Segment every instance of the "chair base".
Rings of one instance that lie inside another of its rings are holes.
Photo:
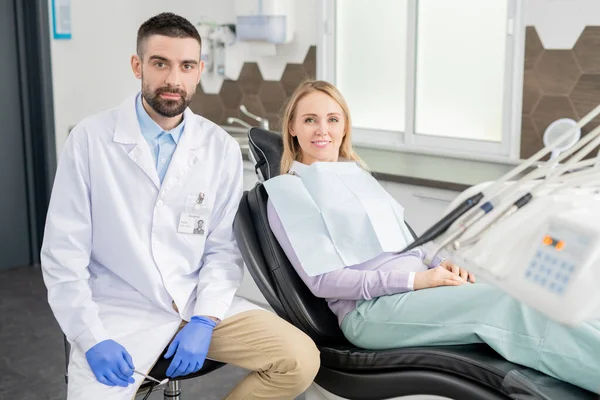
[[[336,395],[326,390],[314,382],[304,393],[305,400],[351,400]],[[447,397],[443,397],[430,395],[409,395],[411,396],[406,396],[390,398],[385,400],[454,400]]]
[[[181,400],[181,386],[179,381],[169,381],[167,384],[166,388],[164,390],[164,400]]]
[[[175,381],[168,381],[163,390],[162,387],[153,389],[153,392],[159,392],[162,388],[163,394],[163,400],[182,400],[182,395],[181,384],[179,380]],[[142,399],[146,399],[149,395],[147,390],[142,391],[138,391],[135,398],[137,400]],[[150,390],[150,386],[146,389]]]
[[[332,369],[322,365],[315,379],[315,383],[328,392],[340,397],[324,397],[328,400],[348,399],[357,400],[383,400],[411,398],[409,396],[428,396],[436,398],[463,400],[508,400],[510,397],[485,384],[461,376],[440,371],[413,368],[383,371],[379,370],[363,371],[345,371]]]

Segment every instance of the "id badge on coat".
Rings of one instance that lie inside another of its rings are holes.
[[[178,228],[178,232],[181,233],[205,236],[208,228],[208,222],[211,210],[200,201],[196,201],[196,197],[187,196],[186,201],[186,210],[180,214]],[[199,199],[204,199],[203,193]]]

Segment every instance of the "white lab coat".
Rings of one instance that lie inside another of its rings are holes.
[[[258,307],[234,295],[243,278],[243,263],[233,235],[232,224],[241,197],[243,168],[239,144],[220,127],[189,110],[185,111],[185,128],[161,186],[149,147],[138,127],[134,95],[119,107],[88,118],[76,126],[69,136],[59,162],[48,213],[41,255],[43,276],[48,289],[49,303],[62,329],[72,344],[69,369],[68,399],[77,400],[131,399],[143,379],[135,374],[136,383],[128,388],[108,387],[97,382],[85,358],[85,352],[99,342],[110,338],[123,345],[132,356],[136,369],[149,371],[178,328],[182,319],[187,320],[194,315],[209,315],[222,319],[243,311]],[[201,192],[210,215],[205,236],[178,233],[180,213],[189,211]]]

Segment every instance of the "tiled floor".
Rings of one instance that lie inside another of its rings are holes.
[[[64,400],[66,396],[66,387],[63,376],[65,359],[62,334],[46,301],[46,291],[39,268],[19,268],[0,273],[0,400]],[[196,399],[213,400],[222,399],[248,371],[228,365],[205,377],[182,382],[186,400]],[[158,392],[151,395],[150,400],[162,400],[162,395]]]

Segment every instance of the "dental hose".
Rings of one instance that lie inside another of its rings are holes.
[[[523,195],[510,206],[506,210],[498,212],[498,215],[491,219],[482,230],[476,235],[461,242],[458,239],[457,235],[450,236],[450,239],[446,239],[441,245],[437,247],[434,256],[449,244],[456,250],[463,246],[476,243],[481,237],[485,233],[495,224],[509,217],[526,205],[541,192],[541,190],[563,176],[573,167],[590,164],[590,160],[579,163],[581,160],[600,144],[600,126],[595,129],[586,137],[586,141],[578,146],[578,149],[585,145],[581,150],[553,173],[536,185],[528,192]],[[567,180],[573,180],[582,176],[595,176],[596,172],[585,171],[572,174],[576,176],[570,176]],[[511,195],[519,189],[518,181],[511,189],[505,196]],[[546,172],[545,168],[540,171],[535,171],[527,175],[538,175]],[[461,234],[467,229],[461,229],[459,234]]]
[[[445,244],[439,248],[441,249],[451,241],[459,237],[468,228],[494,209],[499,197],[505,198],[514,193],[520,185],[531,180],[533,176],[553,169],[554,163],[545,165],[526,174],[513,185],[511,187],[502,189],[502,185],[534,165],[538,161],[557,147],[567,138],[594,118],[600,113],[600,104],[597,107],[585,116],[574,126],[568,130],[548,146],[543,148],[524,162],[494,182],[490,187],[485,190],[485,195],[483,199],[485,202],[482,206],[469,210],[456,221],[456,227],[447,231],[445,236],[441,236]],[[554,162],[558,163],[571,155],[600,134],[600,127],[597,127],[578,142],[570,149],[562,153]]]
[[[479,193],[464,201],[456,207],[430,228],[423,234],[405,248],[402,252],[406,252],[412,249],[422,245],[436,238],[443,233],[462,215],[477,204],[483,197],[483,193]]]
[[[413,248],[442,237],[442,242],[435,250],[434,255],[451,243],[455,241],[463,235],[466,230],[495,208],[498,198],[506,198],[514,193],[522,184],[532,180],[534,176],[545,174],[547,170],[552,170],[554,166],[571,155],[600,134],[600,127],[596,128],[582,139],[573,147],[559,156],[555,162],[529,172],[510,187],[503,189],[502,185],[514,177],[525,171],[558,146],[568,137],[600,114],[600,105],[585,116],[573,127],[568,130],[548,146],[543,148],[523,163],[507,173],[495,182],[482,193],[476,194],[458,206],[403,251],[407,251]],[[526,194],[514,202],[500,217],[511,215],[531,201],[533,194]],[[559,176],[573,165],[570,159],[568,165],[554,172],[553,176]],[[487,201],[477,209],[473,207],[483,200]],[[591,147],[587,146],[584,150]],[[576,160],[580,160],[583,156]]]

